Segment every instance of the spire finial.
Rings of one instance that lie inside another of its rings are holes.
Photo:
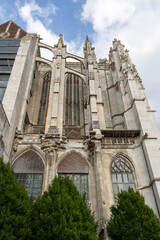
[[[63,35],[61,33],[59,36],[58,45],[63,45],[61,46],[65,45],[63,43]]]
[[[85,47],[90,46],[90,48],[92,44],[91,43],[88,37],[88,34],[86,37]]]

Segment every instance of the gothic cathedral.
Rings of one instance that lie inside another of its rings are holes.
[[[28,33],[11,21],[0,25],[0,154],[5,162],[10,161],[12,168],[19,183],[25,187],[29,195],[32,195],[35,199],[46,191],[55,176],[61,175],[70,177],[81,194],[86,193],[92,210],[95,214],[95,218],[99,223],[98,234],[105,239],[105,225],[110,215],[110,207],[116,202],[117,194],[122,190],[126,190],[130,187],[139,191],[144,197],[146,202],[160,218],[160,132],[154,117],[154,113],[149,106],[145,94],[143,85],[134,65],[129,57],[129,53],[121,42],[115,38],[109,52],[109,58],[101,59],[97,61],[94,48],[87,36],[84,46],[84,57],[79,56],[69,53],[61,35],[56,45],[50,46],[42,43],[39,35]],[[42,58],[40,54],[40,48],[44,48],[52,53],[52,60]]]

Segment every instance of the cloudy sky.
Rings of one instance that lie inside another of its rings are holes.
[[[130,52],[131,59],[136,66],[143,83],[152,110],[157,110],[155,115],[160,127],[160,102],[159,98],[160,92],[160,0],[44,0],[0,0],[0,24],[11,19],[28,32],[38,33],[42,37],[44,42],[50,45],[54,45],[57,41],[59,34],[62,33],[64,37],[65,45],[66,43],[69,51],[79,55],[83,55],[83,46],[87,34],[95,47],[97,59],[101,58],[108,57],[109,48],[111,47],[113,39],[116,38],[121,41]]]

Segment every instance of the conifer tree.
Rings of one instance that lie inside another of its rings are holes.
[[[32,240],[48,240],[52,239],[57,240],[96,240],[97,238],[96,236],[97,224],[94,223],[94,219],[84,197],[82,198],[76,188],[68,177],[66,178],[59,177],[54,179],[52,184],[42,197],[37,199],[33,207],[32,232]]]
[[[0,240],[27,240],[29,237],[31,232],[30,227],[30,219],[31,201],[27,194],[27,193],[24,188],[20,186],[18,182],[15,180],[14,173],[10,168],[9,164],[5,164],[1,158],[0,161]]]
[[[107,231],[109,236],[114,240],[160,240],[160,222],[156,215],[154,214],[153,210],[146,205],[143,197],[137,192],[135,192],[131,189],[128,190],[130,191],[122,191],[118,196],[118,201],[116,205],[111,207],[111,216],[109,221],[107,225]]]

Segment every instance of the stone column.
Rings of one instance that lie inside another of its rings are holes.
[[[52,81],[53,83],[51,88],[50,105],[51,103],[50,112],[47,117],[50,118],[50,122],[47,118],[47,126],[46,128],[48,132],[53,133],[57,133],[61,135],[62,137],[63,125],[63,110],[64,90],[65,70],[65,59],[66,47],[63,43],[63,37],[61,34],[59,38],[58,44],[54,46],[54,56],[52,70]]]
[[[95,150],[94,154],[95,156],[94,160],[95,176],[96,185],[97,199],[97,205],[98,207],[97,212],[98,216],[99,227],[98,231],[100,232],[103,229],[105,229],[105,222],[104,213],[104,209],[103,205],[105,204],[103,197],[103,183],[102,168],[102,164],[101,147],[101,140],[94,140],[95,146]]]

